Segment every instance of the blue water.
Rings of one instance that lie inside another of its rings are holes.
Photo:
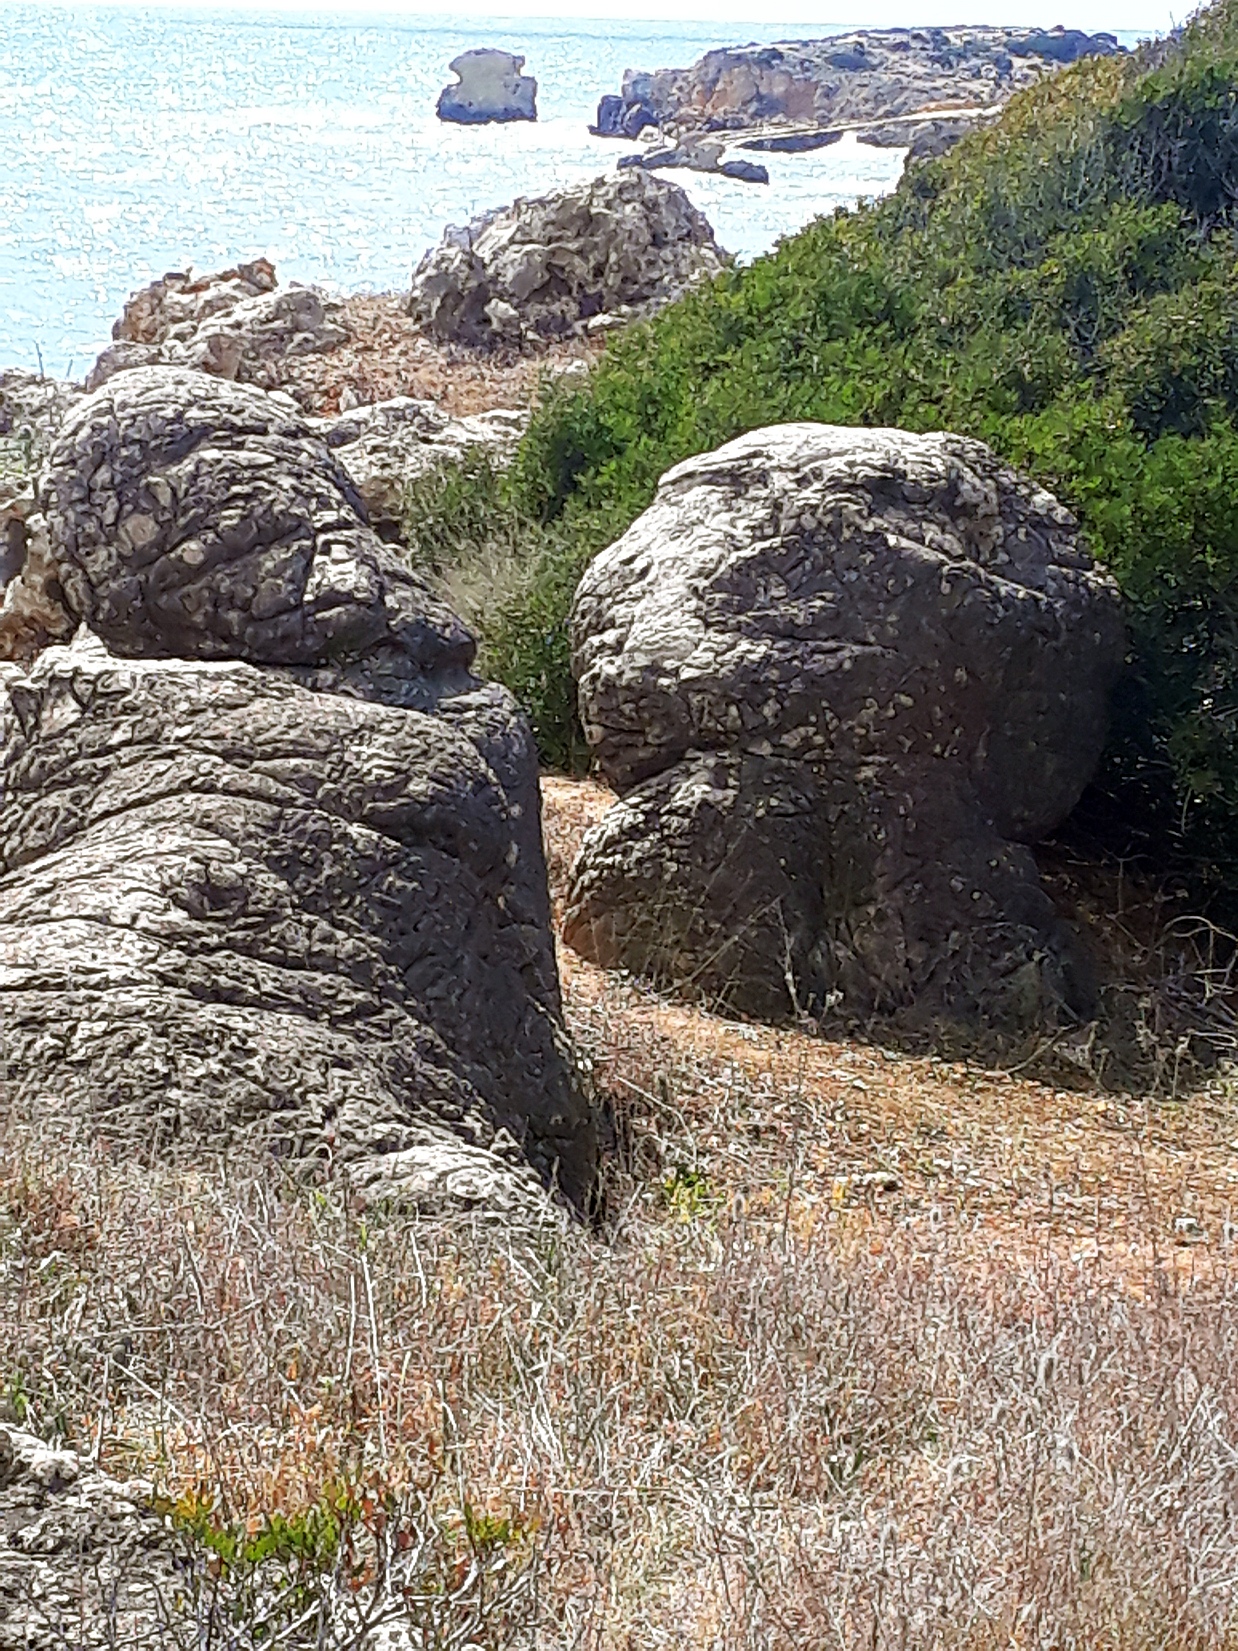
[[[353,17],[10,5],[0,15],[0,365],[42,363],[50,374],[82,373],[106,339],[129,291],[170,268],[210,269],[262,253],[274,260],[282,278],[315,281],[341,291],[399,289],[425,247],[477,211],[610,169],[625,146],[590,137],[586,128],[601,93],[617,89],[624,68],[687,64],[711,46],[831,32],[802,26],[540,20]],[[683,173],[675,174],[710,217],[721,242],[744,257],[759,253],[824,210],[892,187],[901,167],[902,153],[846,143],[805,156],[764,156],[774,180],[768,189]],[[445,128],[432,113],[452,56],[483,43],[522,52],[540,84],[538,124]]]

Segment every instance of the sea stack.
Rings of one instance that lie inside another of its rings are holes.
[[[537,83],[535,78],[521,73],[525,58],[498,49],[480,48],[465,52],[451,62],[449,69],[458,76],[458,83],[443,90],[438,98],[437,113],[440,120],[463,124],[476,124],[537,119],[536,99]]]

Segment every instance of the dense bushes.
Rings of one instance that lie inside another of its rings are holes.
[[[547,755],[559,761],[573,749],[563,623],[574,577],[585,558],[646,504],[667,465],[760,424],[790,419],[955,429],[981,437],[1069,501],[1130,600],[1134,654],[1103,781],[1120,819],[1213,866],[1238,887],[1238,157],[1238,0],[1223,0],[1177,39],[1134,58],[1089,60],[1014,101],[999,124],[966,140],[945,158],[916,166],[887,201],[816,223],[749,268],[730,273],[614,342],[585,386],[551,395],[536,418],[505,491],[533,543],[523,583],[491,628],[491,657],[530,705]]]

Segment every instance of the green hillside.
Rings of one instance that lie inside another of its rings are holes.
[[[1078,513],[1092,547],[1119,579],[1130,605],[1134,652],[1097,798],[1107,799],[1108,830],[1120,823],[1161,856],[1238,887],[1238,0],[1222,0],[1175,40],[1130,58],[1086,61],[1012,102],[999,125],[972,136],[941,160],[919,164],[885,202],[819,221],[746,270],[732,272],[615,341],[586,385],[545,402],[507,482],[484,481],[504,542],[523,546],[521,583],[482,620],[488,662],[528,703],[547,759],[564,765],[578,756],[563,622],[582,565],[648,503],[659,475],[673,462],[761,424],[792,419],[950,429],[980,437],[1051,488]],[[460,491],[420,531],[452,537]]]

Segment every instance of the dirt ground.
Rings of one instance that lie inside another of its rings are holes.
[[[978,1260],[998,1248],[1014,1265],[1044,1251],[1113,1273],[1146,1279],[1148,1266],[1186,1272],[1226,1262],[1238,1233],[1238,1106],[1222,1081],[1173,1102],[1089,1088],[1057,1089],[1010,1071],[728,1020],[661,998],[638,983],[599,969],[560,943],[560,964],[569,1025],[594,1060],[595,1074],[612,1105],[644,1116],[643,1172],[665,1176],[680,1167],[702,1177],[718,1201],[760,1207],[782,1219],[788,1207],[806,1230],[860,1207],[879,1225],[930,1226],[946,1220],[973,1233]],[[557,914],[580,837],[614,799],[595,782],[548,777],[543,782],[545,837]],[[656,1115],[662,1112],[680,1153],[685,1139],[693,1143],[692,1165],[656,1163]],[[775,1191],[774,1163],[785,1161],[790,1146],[795,1186]],[[642,1095],[638,1072],[660,1074]]]

